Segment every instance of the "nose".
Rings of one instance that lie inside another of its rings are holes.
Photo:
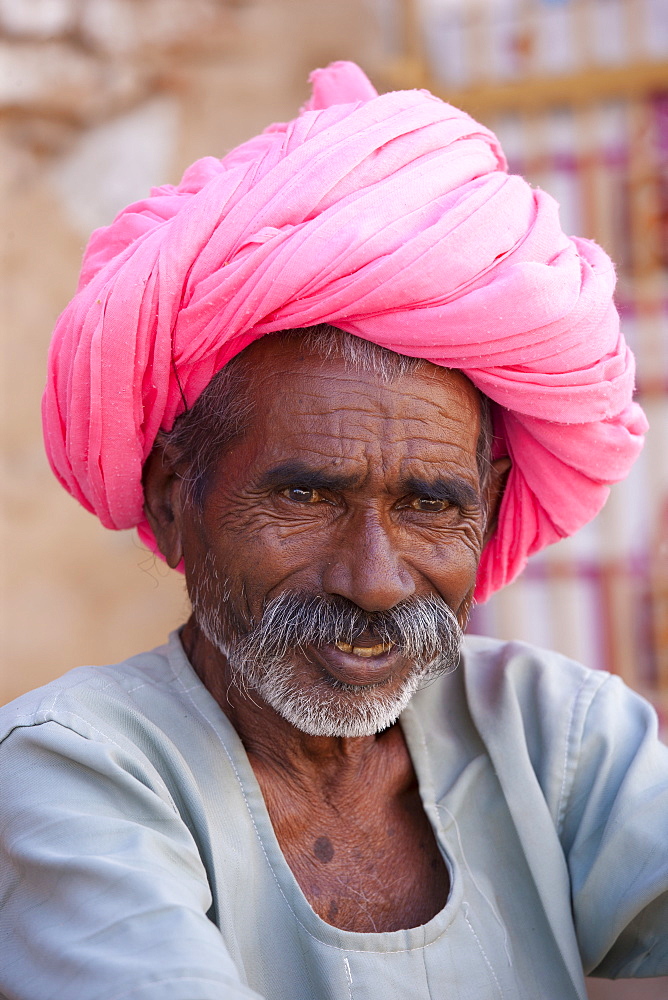
[[[373,512],[366,511],[351,519],[347,526],[343,536],[338,538],[336,549],[323,577],[325,592],[344,597],[368,612],[388,610],[415,593],[415,583],[408,567],[404,564],[388,529],[384,527],[377,515]]]

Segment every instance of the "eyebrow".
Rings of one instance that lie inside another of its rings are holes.
[[[401,488],[407,493],[411,493],[432,499],[442,500],[459,507],[471,507],[480,505],[480,496],[472,486],[462,478],[458,476],[438,477],[428,480],[411,477],[406,478],[401,481]]]
[[[359,476],[338,474],[328,470],[317,469],[297,460],[290,460],[273,467],[266,471],[258,483],[259,488],[269,489],[294,484],[316,490],[342,491],[353,488],[361,482]],[[457,475],[450,477],[438,477],[428,480],[412,477],[402,479],[399,486],[401,492],[414,494],[445,501],[455,506],[464,507],[478,506],[480,502],[479,493],[465,480]]]
[[[329,490],[333,491],[350,489],[359,483],[359,477],[355,475],[348,475],[338,474],[330,471],[315,469],[300,461],[292,460],[280,464],[266,471],[258,483],[260,488],[273,488],[295,484],[316,490]]]

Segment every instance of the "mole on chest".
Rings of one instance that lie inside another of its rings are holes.
[[[323,863],[328,863],[334,856],[334,849],[332,844],[328,837],[322,836],[316,839],[313,846],[313,853],[317,860]]]
[[[450,890],[449,875],[421,798],[417,779],[399,726],[390,728],[371,747],[380,756],[364,759],[364,767],[344,759],[338,772],[331,768],[326,782],[321,771],[315,772],[315,780],[282,781],[275,770],[264,769],[261,760],[255,760],[255,769],[277,840],[285,859],[311,908],[325,921],[340,928],[360,932],[380,932],[421,926],[437,914],[445,904]],[[352,780],[343,768],[356,766]]]
[[[449,891],[449,877],[431,828],[415,831],[401,831],[391,828],[383,837],[357,836],[338,833],[321,834],[302,840],[301,844],[281,844],[288,863],[310,905],[323,920],[341,928],[361,932],[379,932],[423,925],[444,907]]]

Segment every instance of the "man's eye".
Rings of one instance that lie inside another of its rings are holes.
[[[443,512],[448,506],[447,501],[433,498],[417,497],[410,504],[411,507],[416,510],[426,512]]]
[[[286,488],[282,491],[282,495],[293,501],[301,503],[310,504],[316,503],[322,500],[322,497],[317,490],[311,488],[295,486]]]

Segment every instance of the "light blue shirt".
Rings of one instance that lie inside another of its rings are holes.
[[[423,926],[378,934],[343,931],[320,920],[303,895],[280,849],[247,755],[232,725],[193,671],[175,633],[168,645],[111,667],[84,667],[0,709],[0,996],[10,1000],[382,1000],[572,1000],[585,997],[583,970],[610,977],[668,975],[668,750],[657,741],[653,709],[617,679],[525,645],[468,637],[460,668],[417,694],[401,719],[426,812],[450,872],[451,892],[444,909]]]

